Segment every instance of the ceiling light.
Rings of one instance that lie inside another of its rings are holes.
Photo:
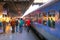
[[[45,3],[51,0],[34,0],[34,3]]]

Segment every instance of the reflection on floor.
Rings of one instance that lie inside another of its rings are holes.
[[[26,33],[26,29],[25,31],[24,29],[22,33],[15,33],[11,34],[13,33],[7,34],[0,34],[0,40],[38,40],[36,38],[30,30],[29,34],[27,31]]]

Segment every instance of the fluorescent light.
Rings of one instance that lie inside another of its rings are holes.
[[[51,0],[34,0],[34,3],[45,3]]]
[[[27,15],[36,9],[39,8],[39,5],[31,5],[27,11],[25,12],[23,16]]]

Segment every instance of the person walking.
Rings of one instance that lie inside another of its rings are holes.
[[[20,33],[22,33],[24,22],[22,18],[19,20],[19,29]]]
[[[5,30],[6,28],[7,22],[5,20],[1,23],[3,23],[3,31],[5,34]]]
[[[16,24],[14,19],[13,18],[10,22],[10,23],[12,27],[12,33],[16,32],[15,31],[15,26]]]
[[[16,32],[18,32],[18,19],[16,19]]]
[[[27,19],[26,22],[27,32],[29,32],[30,31],[31,23],[30,19]]]

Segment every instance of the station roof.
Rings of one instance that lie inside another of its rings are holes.
[[[35,0],[0,0],[0,7],[1,5],[0,10],[2,9],[2,12],[4,10],[8,10],[7,15],[11,16],[15,16],[19,15],[17,16],[23,15],[23,14],[29,7],[33,2]]]

